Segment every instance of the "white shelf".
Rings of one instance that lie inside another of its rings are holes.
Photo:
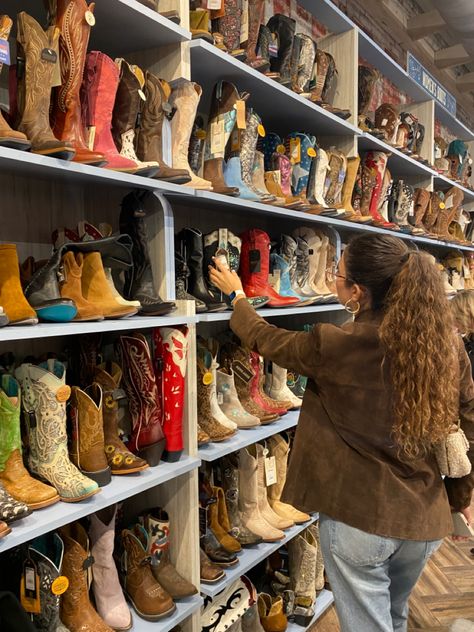
[[[214,597],[237,579],[266,558],[272,553],[284,545],[318,519],[318,514],[313,514],[311,520],[301,525],[297,525],[287,530],[285,538],[277,542],[271,543],[263,543],[253,547],[244,548],[238,555],[239,563],[233,567],[226,569],[226,575],[221,581],[213,585],[201,583],[201,593]]]
[[[175,463],[160,462],[158,466],[149,468],[140,473],[124,476],[114,476],[111,483],[103,488],[95,495],[81,502],[73,503],[59,502],[49,507],[35,511],[29,516],[12,524],[12,532],[0,541],[0,553],[17,546],[38,536],[72,522],[159,485],[197,468],[200,464],[200,458],[183,455],[179,461]]]
[[[449,178],[441,174],[435,173],[435,189],[446,190],[452,187],[456,187],[464,192],[464,201],[470,201],[474,200],[474,191],[465,187],[459,183],[455,182]]]
[[[198,316],[177,315],[146,317],[137,316],[121,319],[109,319],[101,321],[60,323],[40,323],[36,325],[13,325],[0,328],[0,342],[74,335],[93,333],[120,332],[125,331],[196,323],[198,320]]]
[[[91,30],[89,50],[100,50],[113,58],[117,56],[123,57],[130,53],[189,40],[191,39],[191,33],[135,0],[99,0],[96,4],[94,12],[96,24]],[[46,21],[46,12],[42,3],[37,0],[24,0],[20,3],[16,0],[2,0],[2,12],[7,14],[15,21],[17,13],[21,10],[25,11],[37,20],[40,24],[44,25]]]
[[[390,156],[388,160],[388,167],[391,173],[394,177],[413,176],[425,176],[429,177],[433,176],[437,173],[428,166],[395,148],[382,140],[376,138],[369,133],[363,133],[358,140],[359,152],[363,152],[371,150],[378,151],[390,152]]]
[[[259,426],[252,428],[238,430],[234,437],[222,442],[208,444],[199,448],[198,455],[202,461],[213,461],[226,455],[252,444],[265,439],[278,433],[297,426],[300,412],[299,410],[289,412],[278,420],[272,423]]]
[[[299,4],[311,14],[332,33],[340,33],[345,32],[355,27],[354,22],[329,0],[320,0],[316,3],[315,0],[299,0],[298,4]]]
[[[468,128],[465,124],[460,121],[439,102],[435,100],[435,117],[441,124],[449,129],[457,138],[469,141],[474,140],[474,132]]]
[[[40,179],[58,179],[62,182],[96,184],[101,184],[105,186],[115,186],[153,190],[161,192],[171,192],[181,195],[192,195],[195,191],[191,188],[137,175],[123,173],[104,168],[87,165],[4,147],[0,147],[0,171],[30,178],[34,177]]]
[[[199,611],[203,603],[203,598],[199,595],[195,595],[176,602],[176,610],[171,616],[159,621],[152,622],[141,619],[132,609],[133,625],[130,632],[168,632],[193,614]]]
[[[300,315],[338,311],[343,310],[343,306],[338,303],[330,303],[332,304],[312,305],[299,307],[277,308],[266,308],[258,309],[256,313],[265,318],[294,315]],[[210,313],[209,314],[203,313],[198,315],[199,322],[216,322],[230,320],[233,312],[231,311],[224,311],[226,312]]]
[[[314,623],[323,615],[334,602],[333,592],[323,589],[319,594],[316,599],[315,613],[310,623],[307,627],[300,626],[293,622],[289,622],[286,632],[302,632],[305,630],[309,630]]]
[[[299,129],[322,135],[352,135],[358,133],[358,128],[313,103],[284,86],[224,52],[208,42],[201,40],[195,40],[190,43],[192,79],[203,87],[203,101],[200,107],[204,111],[209,111],[214,84],[221,79],[234,82],[240,92],[245,91],[250,93],[249,102],[262,118],[265,126],[282,134],[293,132],[296,120]],[[291,116],[288,115],[291,108]]]

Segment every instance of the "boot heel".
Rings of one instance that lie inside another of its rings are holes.
[[[111,482],[111,470],[109,466],[105,469],[100,471],[93,472],[89,472],[81,469],[82,474],[83,474],[97,483],[99,487],[103,487],[107,485]]]
[[[314,616],[314,612],[313,608],[308,609],[303,612],[305,613],[296,613],[298,607],[294,612],[294,622],[298,625],[306,628],[309,626]]]
[[[183,452],[183,450],[175,451],[166,451],[166,449],[163,453],[162,457],[161,457],[163,461],[173,463],[179,461],[180,458]]]
[[[165,444],[165,439],[161,440],[156,443],[141,449],[138,452],[138,456],[146,460],[150,466],[157,466],[161,458],[164,450]]]

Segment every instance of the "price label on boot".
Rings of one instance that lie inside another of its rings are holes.
[[[8,40],[0,39],[0,64],[10,65],[10,49]]]
[[[85,12],[85,19],[88,25],[92,27],[93,26],[95,25],[96,21],[94,14],[93,15],[92,11],[89,10]]]
[[[60,595],[66,592],[69,586],[69,579],[65,576],[58,576],[52,583],[51,588],[51,592],[55,595]]]
[[[316,153],[315,149],[313,147],[309,147],[307,151],[307,155],[312,158],[316,157],[317,154]]]
[[[265,469],[266,485],[267,487],[273,485],[277,482],[276,464],[276,460],[274,456],[270,456],[272,457],[265,458]]]
[[[217,119],[219,120],[211,122],[211,154],[216,154],[225,152],[225,139],[224,118]]]
[[[203,384],[207,386],[213,383],[213,377],[211,372],[210,371],[206,371],[203,376],[202,380]]]
[[[220,10],[222,7],[222,0],[207,0],[207,9],[210,10]]]
[[[235,103],[234,107],[236,110],[237,115],[236,120],[238,130],[239,129],[246,129],[246,105],[244,100],[240,99]]]

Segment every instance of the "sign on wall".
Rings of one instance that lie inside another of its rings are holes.
[[[444,106],[451,114],[456,115],[456,98],[446,90],[423,66],[409,51],[407,54],[407,68],[408,74],[436,100]]]

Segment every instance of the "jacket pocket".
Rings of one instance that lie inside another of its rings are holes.
[[[330,527],[330,549],[332,553],[349,563],[356,566],[373,566],[381,564],[387,560],[396,550],[400,542],[397,540],[367,533],[338,521],[332,520]]]

